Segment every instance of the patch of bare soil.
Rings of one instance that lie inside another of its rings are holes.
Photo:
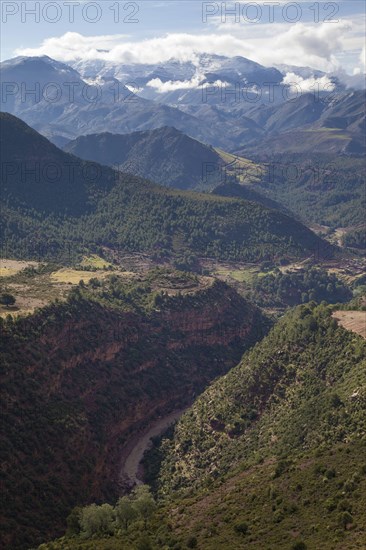
[[[333,313],[333,317],[346,329],[356,333],[360,335],[366,339],[366,311],[336,311]]]

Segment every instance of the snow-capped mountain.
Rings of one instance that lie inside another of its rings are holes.
[[[119,65],[99,61],[77,62],[70,66],[47,57],[20,57],[0,63],[0,75],[2,82],[1,109],[19,117],[59,145],[83,135],[107,132],[122,134],[168,126],[173,127],[198,140],[234,152],[249,146],[252,150],[260,143],[276,135],[276,143],[281,144],[278,135],[300,129],[308,132],[296,137],[296,143],[302,143],[306,136],[310,148],[318,147],[320,138],[327,148],[330,139],[336,150],[362,151],[363,92],[358,91],[354,97],[326,74],[306,68],[281,67],[282,72],[275,68],[267,68],[244,58],[206,55],[185,63],[173,59],[163,65]],[[342,99],[343,110],[331,105],[338,98]],[[349,102],[355,115],[351,121],[346,110]],[[286,149],[293,147],[294,140],[286,137]],[[320,135],[319,128],[325,128]]]
[[[0,63],[0,75],[2,83],[1,98],[1,109],[19,117],[59,145],[80,135],[106,131],[117,133],[126,133],[138,130],[144,130],[164,126],[173,126],[197,137],[203,141],[212,141],[213,135],[207,126],[193,117],[175,108],[139,97],[115,78],[107,74],[98,75],[94,74],[91,78],[82,77],[75,69],[45,56],[41,57],[22,57]]]

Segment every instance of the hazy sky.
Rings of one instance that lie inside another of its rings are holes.
[[[46,55],[64,61],[98,58],[122,63],[131,62],[163,62],[169,58],[190,59],[195,53],[204,52],[233,56],[241,55],[268,66],[281,63],[308,66],[324,70],[345,70],[351,74],[365,71],[365,53],[364,49],[365,17],[363,0],[336,2],[286,2],[279,0],[272,2],[265,0],[254,2],[202,2],[198,0],[145,0],[127,1],[105,0],[97,2],[75,1],[1,2],[2,39],[1,57],[6,59],[19,55]]]

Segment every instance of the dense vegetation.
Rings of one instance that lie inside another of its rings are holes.
[[[309,448],[315,448],[354,438],[364,430],[362,411],[364,405],[365,371],[361,366],[366,357],[366,344],[363,339],[337,326],[337,322],[330,317],[330,307],[309,303],[289,312],[283,319],[279,321],[268,336],[243,357],[241,364],[207,390],[184,417],[177,427],[173,446],[168,453],[162,476],[162,488],[167,487],[177,488],[196,483],[200,484],[210,477],[213,468],[216,473],[226,471],[239,457],[285,455]],[[356,391],[355,398],[350,397]]]
[[[74,260],[74,256],[86,250],[94,252],[101,246],[132,251],[147,251],[159,256],[176,256],[188,251],[196,255],[235,260],[257,260],[262,258],[301,257],[312,254],[334,254],[334,249],[328,246],[305,226],[279,211],[268,209],[257,203],[209,195],[168,190],[136,177],[80,160],[61,151],[15,117],[3,113],[1,137],[4,161],[9,168],[3,185],[2,230],[3,254],[44,259],[57,258],[64,262]],[[36,169],[36,173],[28,176],[30,169]]]
[[[1,544],[7,548],[27,548],[63,531],[65,518],[73,506],[87,504],[96,500],[115,498],[119,490],[119,471],[120,456],[126,442],[144,422],[187,405],[215,377],[235,365],[244,349],[259,338],[263,330],[263,321],[259,311],[237,295],[234,290],[222,283],[173,272],[157,270],[128,282],[114,274],[102,283],[95,278],[87,285],[82,283],[71,292],[67,301],[53,303],[29,317],[2,321],[1,356],[2,422],[2,455]]]
[[[240,199],[256,202],[268,208],[272,209],[279,210],[285,213],[290,214],[290,213],[284,206],[277,202],[269,198],[265,195],[257,191],[254,186],[243,185],[233,182],[222,184],[213,189],[212,193],[216,195],[235,198],[242,198]]]
[[[366,226],[362,226],[349,231],[343,236],[342,240],[342,244],[347,247],[359,249],[364,250],[366,249]]]
[[[165,438],[155,446],[147,460],[149,476],[159,494],[158,507],[145,529],[140,519],[123,531],[115,529],[112,537],[85,540],[82,535],[75,535],[41,547],[58,550],[66,546],[71,549],[108,548],[145,549],[228,548],[266,550],[281,548],[288,550],[312,549],[337,550],[362,548],[365,539],[366,479],[366,415],[366,343],[362,338],[337,326],[329,306],[310,303],[293,309],[276,325],[265,339],[244,355],[240,364],[210,386],[183,416],[169,439]]]
[[[223,161],[219,154],[212,148],[191,138],[174,128],[170,127],[163,127],[158,129],[126,134],[116,134],[106,133],[81,136],[65,145],[62,149],[83,159],[92,161],[115,168],[121,171],[145,178],[165,186],[181,189],[209,189],[218,184],[222,176]]]
[[[260,183],[255,189],[284,205],[307,223],[316,223],[334,228],[354,226],[363,222],[365,207],[365,199],[363,173],[364,165],[363,158],[358,157],[338,156],[323,153],[311,154],[292,154],[284,153],[268,158],[265,153],[254,158],[260,162],[267,162],[267,172]]]
[[[313,267],[291,272],[281,272],[278,268],[271,272],[260,277],[256,276],[252,284],[254,290],[250,295],[253,301],[261,306],[271,306],[284,307],[296,305],[314,300],[318,302],[325,301],[329,303],[346,302],[352,298],[352,291],[333,273],[329,273],[325,270],[320,268]]]

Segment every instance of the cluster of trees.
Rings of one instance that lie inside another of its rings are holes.
[[[252,299],[257,303],[263,306],[272,306],[283,307],[296,305],[314,300],[318,302],[325,301],[329,303],[346,302],[352,298],[352,293],[345,283],[338,278],[334,273],[329,273],[323,269],[315,267],[311,267],[294,272],[282,272],[278,269],[263,276],[257,276],[253,282],[253,286]]]
[[[364,182],[363,174],[364,164],[363,158],[342,156],[338,157],[328,154],[305,154],[285,153],[276,155],[271,158],[269,172],[258,186],[259,190],[272,199],[276,200],[287,207],[308,223],[317,223],[334,228],[338,227],[353,226],[364,222],[365,203]]]
[[[362,250],[366,249],[366,227],[363,226],[350,231],[345,234],[342,239],[342,244],[347,247],[360,249]]]
[[[16,298],[11,294],[7,292],[4,292],[0,294],[0,304],[6,307],[7,309],[10,306],[14,305],[16,301]]]
[[[67,535],[78,535],[83,538],[101,537],[107,535],[112,535],[122,530],[127,531],[130,524],[142,521],[145,531],[149,520],[155,511],[156,507],[156,503],[148,485],[139,485],[134,489],[130,495],[122,496],[117,502],[115,506],[105,503],[100,505],[92,504],[82,508],[74,508],[67,520],[68,528]]]

